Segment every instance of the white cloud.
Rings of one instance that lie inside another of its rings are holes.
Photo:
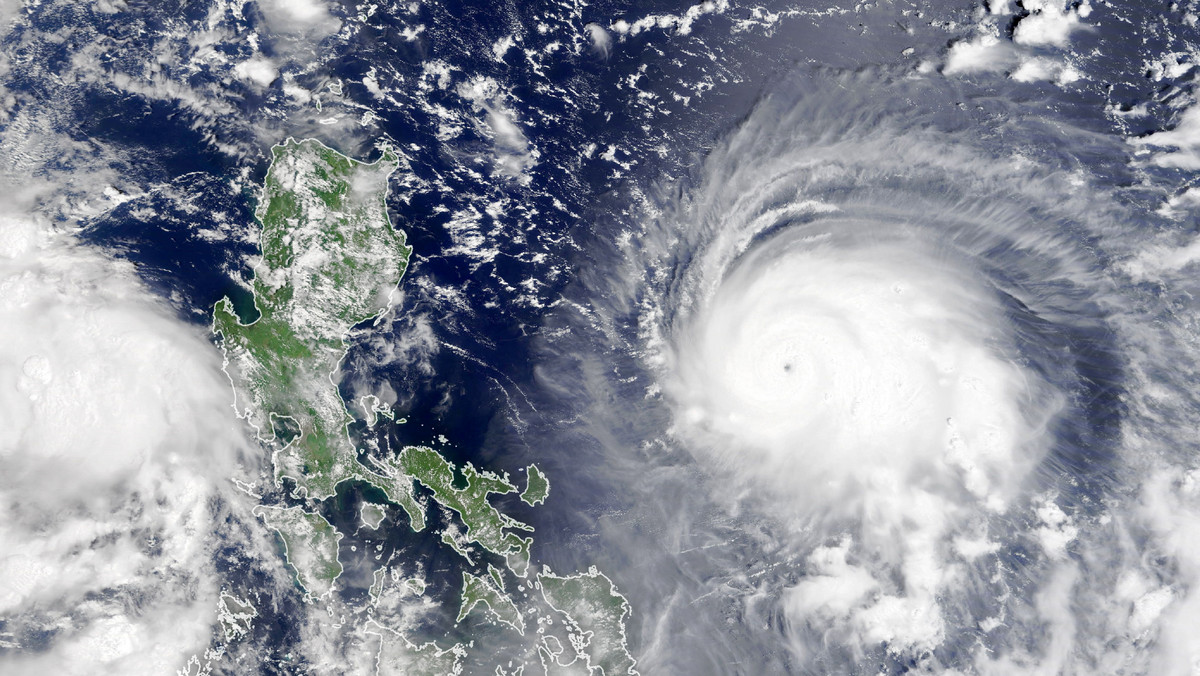
[[[993,35],[981,35],[972,40],[965,40],[954,43],[949,50],[944,71],[948,76],[962,73],[1003,71],[1013,66],[1016,61],[1016,56],[1010,44]]]
[[[25,4],[23,0],[0,0],[0,34],[6,34],[14,19],[20,15],[21,11]]]
[[[237,64],[233,69],[234,75],[240,79],[256,84],[260,87],[269,87],[279,76],[279,72],[272,60],[264,56],[259,55]]]
[[[1019,21],[1013,32],[1013,41],[1020,45],[1031,46],[1044,46],[1067,47],[1072,31],[1080,27],[1080,16],[1086,17],[1090,12],[1090,7],[1086,2],[1078,9],[1064,9],[1060,0],[1026,0],[1023,4],[1031,13]]]
[[[338,32],[342,23],[330,13],[329,8],[322,0],[260,0],[259,8],[273,29],[286,32],[324,35]]]
[[[1022,82],[1045,81],[1054,79],[1062,69],[1063,65],[1051,59],[1039,58],[1030,58],[1023,61],[1020,65],[1011,75],[1012,79]]]
[[[505,100],[508,96],[492,78],[477,77],[458,86],[458,94],[471,103],[476,110],[484,114],[484,131],[492,139],[494,148],[496,173],[524,181],[528,180],[527,170],[536,164],[538,153],[531,145],[517,121],[516,113],[506,105]]]
[[[801,617],[821,617],[825,621],[848,617],[852,609],[859,605],[867,595],[878,588],[879,584],[866,568],[848,563],[852,541],[845,537],[838,545],[819,547],[808,557],[808,572],[804,579],[787,591],[785,602],[789,614]]]
[[[592,43],[593,51],[603,58],[607,59],[611,53],[612,37],[605,28],[596,23],[590,23],[584,26]]]
[[[23,217],[7,217],[0,226],[0,457],[6,471],[0,474],[0,610],[18,650],[0,657],[0,670],[7,674],[89,674],[170,673],[211,642],[220,581],[212,565],[224,514],[216,513],[214,499],[229,493],[226,482],[249,456],[215,353],[200,330],[181,324],[140,287],[127,266],[85,249]],[[49,639],[35,650],[20,651],[24,634],[48,633]]]
[[[729,0],[708,0],[691,6],[681,15],[665,14],[651,14],[638,19],[631,23],[623,19],[614,21],[611,27],[614,31],[622,35],[636,35],[646,30],[653,28],[668,30],[674,29],[677,35],[687,35],[691,33],[692,27],[696,20],[705,15],[725,12],[729,7]]]
[[[1173,129],[1153,133],[1131,141],[1135,145],[1161,149],[1152,156],[1152,162],[1159,166],[1191,170],[1200,169],[1200,103],[1184,110]]]
[[[440,344],[428,316],[422,314],[390,312],[384,315],[375,323],[363,342],[356,336],[356,348],[350,352],[347,358],[353,365],[354,379],[339,375],[340,386],[350,391],[358,414],[367,419],[371,414],[361,403],[362,397],[374,397],[383,404],[390,406],[398,402],[397,394],[385,375],[390,368],[402,368],[409,372],[430,376],[434,373],[432,360],[440,351]]]
[[[499,62],[503,62],[505,56],[510,49],[514,46],[516,41],[514,35],[506,35],[494,42],[492,49],[494,59]]]
[[[1006,510],[1046,446],[1041,433],[1059,398],[990,345],[1001,310],[967,270],[931,255],[923,244],[863,244],[843,250],[824,243],[832,235],[794,230],[744,253],[731,233],[724,247],[712,246],[712,280],[697,281],[704,303],[676,337],[668,358],[673,367],[663,385],[676,408],[674,432],[701,461],[721,472],[732,487],[771,497],[767,508],[788,519],[819,518],[845,525],[856,536],[858,565],[847,564],[848,551],[818,550],[808,558],[813,571],[789,592],[786,609],[792,626],[807,627],[798,642],[827,631],[841,644],[864,650],[882,644],[898,654],[917,655],[933,650],[944,640],[945,622],[939,600],[961,580],[961,563],[947,545],[956,536],[986,537],[967,524]],[[779,222],[785,215],[752,211],[744,223],[740,213],[722,212],[729,230]],[[773,167],[765,161],[752,175],[768,186]],[[718,263],[737,251],[737,264],[725,269]],[[1046,404],[1030,410],[1022,402],[1040,398]],[[1046,538],[1067,533],[1062,522]],[[766,199],[772,188],[749,188]]]
[[[1160,280],[1169,273],[1175,273],[1200,261],[1200,238],[1192,237],[1182,242],[1165,242],[1148,246],[1129,259],[1123,262],[1120,267],[1135,280]],[[1192,206],[1200,205],[1200,195],[1197,195],[1198,202]],[[1189,194],[1185,193],[1181,198],[1187,198]]]
[[[1143,482],[1140,499],[1132,526],[1139,533],[1152,533],[1158,554],[1167,557],[1180,572],[1179,578],[1187,583],[1186,592],[1178,596],[1168,590],[1146,590],[1129,609],[1130,629],[1139,633],[1147,631],[1156,625],[1160,633],[1154,673],[1191,673],[1200,662],[1200,641],[1194,629],[1200,621],[1200,595],[1196,590],[1196,581],[1200,580],[1200,470],[1188,470],[1178,467],[1159,467]]]
[[[1015,8],[1011,0],[993,0],[986,3],[987,9],[976,28],[978,33],[975,37],[954,42],[947,51],[943,71],[947,75],[992,72],[1011,72],[1011,77],[1018,82],[1052,81],[1061,86],[1077,81],[1082,75],[1065,62],[1061,54],[1053,57],[1045,54],[1046,48],[1066,48],[1072,33],[1085,25],[1081,20],[1090,14],[1090,6],[1086,2],[1077,8],[1065,8],[1060,0],[1027,0],[1021,5],[1031,13],[1017,20],[1011,40],[1001,37],[1002,24],[1010,20]]]
[[[1063,559],[1067,553],[1067,548],[1078,536],[1078,529],[1071,518],[1051,499],[1048,497],[1043,499],[1035,511],[1042,524],[1035,532],[1039,542],[1047,555],[1053,559]]]

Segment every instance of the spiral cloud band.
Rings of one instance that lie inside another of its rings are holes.
[[[756,576],[754,599],[777,598],[791,652],[801,664],[834,664],[876,653],[934,668],[970,662],[979,673],[1037,663],[1055,644],[1070,645],[1072,628],[1037,633],[1020,617],[1058,628],[1069,604],[1107,604],[1073,588],[1080,570],[1061,562],[1088,524],[1110,526],[1099,505],[1114,488],[1122,370],[1108,306],[1113,286],[1095,242],[1121,227],[1120,207],[1053,150],[1032,145],[1003,147],[956,126],[949,92],[921,93],[924,83],[861,74],[814,77],[794,93],[775,92],[707,159],[693,186],[645,230],[637,252],[647,271],[639,280],[641,352],[672,415],[668,437],[691,455],[710,480],[709,493],[736,518],[765,519],[764,555],[780,562]],[[980,649],[973,657],[960,654],[964,643]]]
[[[711,294],[697,299],[697,310],[677,327],[669,389],[679,411],[677,431],[697,456],[748,489],[767,489],[773,512],[831,519],[853,535],[809,554],[813,575],[789,590],[787,610],[796,622],[836,626],[865,645],[882,641],[905,653],[932,650],[943,640],[944,626],[937,600],[957,579],[956,565],[993,546],[982,520],[1005,511],[1048,448],[1044,432],[1064,396],[1037,374],[1018,365],[1015,329],[997,291],[972,268],[968,254],[933,243],[931,234],[901,222],[843,220],[827,206],[809,223],[790,221],[751,245],[723,268]],[[861,557],[879,557],[875,570],[846,563],[855,541]],[[947,556],[955,538],[968,556]],[[888,578],[900,579],[893,589],[885,588]]]

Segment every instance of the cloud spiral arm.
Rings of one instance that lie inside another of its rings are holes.
[[[791,647],[802,661],[883,651],[908,659],[932,660],[981,626],[992,632],[987,640],[1036,653],[1044,639],[1002,626],[1022,602],[1003,589],[1045,575],[1043,562],[1060,556],[1076,535],[1077,502],[1054,518],[1056,487],[1066,480],[1087,487],[1074,495],[1104,496],[1113,468],[1122,364],[1104,304],[1113,287],[1095,248],[1080,246],[1120,226],[1120,210],[1100,191],[1089,192],[1065,156],[1027,146],[1004,147],[956,123],[950,97],[941,84],[890,79],[883,73],[817,74],[794,89],[774,92],[704,162],[702,171],[639,240],[645,273],[637,278],[643,353],[672,412],[670,435],[706,469],[720,498],[775,518],[800,573],[778,589]],[[1030,544],[1043,549],[1026,568],[998,562]]]

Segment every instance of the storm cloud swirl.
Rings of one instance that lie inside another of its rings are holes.
[[[1121,196],[1122,171],[1094,157],[1125,155],[1120,141],[1025,115],[1018,104],[959,105],[970,94],[945,81],[881,72],[805,74],[771,92],[702,162],[686,186],[645,199],[644,215],[619,240],[612,279],[593,281],[580,302],[579,323],[593,328],[594,349],[629,356],[604,388],[643,396],[612,403],[591,375],[595,418],[634,420],[631,431],[609,442],[610,453],[642,468],[623,478],[643,494],[631,520],[665,519],[670,537],[657,564],[668,583],[654,589],[643,634],[646,669],[771,669],[838,674],[859,669],[1055,673],[1136,664],[1140,670],[1190,664],[1194,647],[1174,627],[1194,603],[1185,591],[1195,580],[1195,554],[1154,530],[1197,521],[1181,460],[1189,443],[1183,414],[1167,423],[1161,408],[1194,368],[1147,285],[1129,271],[1156,229]],[[734,624],[760,628],[734,637]]]

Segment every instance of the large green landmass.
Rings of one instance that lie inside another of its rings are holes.
[[[297,575],[297,580],[301,587],[314,597],[321,597],[332,591],[333,584],[343,571],[343,566],[338,557],[339,542],[344,537],[322,515],[307,512],[299,507],[279,507],[258,505],[252,512],[279,533],[285,547],[285,556]]]
[[[593,566],[588,572],[565,577],[555,575],[547,570],[537,576],[538,585],[545,600],[552,608],[566,616],[572,643],[585,657],[590,670],[598,669],[607,676],[635,674],[635,661],[627,650],[624,622],[631,611],[627,600],[618,592],[610,579]]]
[[[313,140],[289,141],[274,147],[256,214],[262,225],[261,257],[254,266],[253,312],[240,312],[232,299],[224,298],[214,307],[213,330],[220,338],[239,413],[255,428],[261,441],[272,449],[276,484],[291,481],[304,506],[259,505],[253,512],[279,533],[289,564],[310,601],[330,596],[343,569],[338,554],[342,535],[317,512],[320,503],[335,495],[338,485],[353,479],[371,484],[406,513],[413,531],[426,529],[427,498],[417,497],[417,485],[425,488],[433,501],[460,520],[439,533],[473,567],[472,544],[503,560],[515,584],[504,585],[505,574],[488,563],[488,578],[465,572],[459,622],[482,602],[500,624],[522,635],[526,624],[508,587],[520,591],[533,614],[552,613],[564,616],[557,627],[580,629],[593,637],[586,647],[582,644],[574,659],[632,674],[632,660],[625,660],[623,623],[629,605],[600,573],[560,579],[545,569],[537,578],[543,591],[539,599],[527,577],[530,561],[533,528],[493,507],[489,498],[516,493],[530,508],[543,503],[550,490],[549,481],[535,465],[527,467],[524,492],[504,476],[467,465],[457,467],[431,448],[411,446],[385,458],[361,456],[348,430],[354,420],[337,387],[338,368],[347,351],[346,337],[353,328],[387,312],[411,254],[404,235],[392,227],[385,206],[389,177],[400,165],[398,156],[387,149],[374,164],[355,161]],[[382,642],[376,663],[416,675],[459,670],[463,646],[443,650],[432,644],[417,645],[372,621]],[[392,420],[391,409],[372,396],[366,422],[374,426],[379,413]],[[374,603],[385,591],[383,569],[379,569],[369,592]],[[377,525],[384,512],[363,510],[364,520]],[[402,592],[423,596],[425,588],[408,586]]]
[[[514,601],[492,582],[488,579],[463,572],[463,587],[460,610],[456,621],[462,622],[479,604],[485,605],[492,617],[524,636],[525,629],[524,620]]]
[[[345,428],[352,420],[332,378],[347,349],[345,338],[353,326],[383,314],[391,305],[390,298],[405,271],[411,251],[403,235],[391,227],[384,202],[388,176],[398,167],[398,159],[390,152],[373,164],[358,163],[314,141],[289,141],[273,148],[273,159],[256,213],[262,224],[262,257],[254,267],[253,297],[258,316],[244,323],[227,297],[215,307],[213,330],[222,336],[229,372],[241,397],[241,412],[265,440],[278,446],[275,462],[277,477],[292,479],[299,489],[315,500],[332,496],[338,483],[363,476],[365,468],[355,461],[356,453]]]

